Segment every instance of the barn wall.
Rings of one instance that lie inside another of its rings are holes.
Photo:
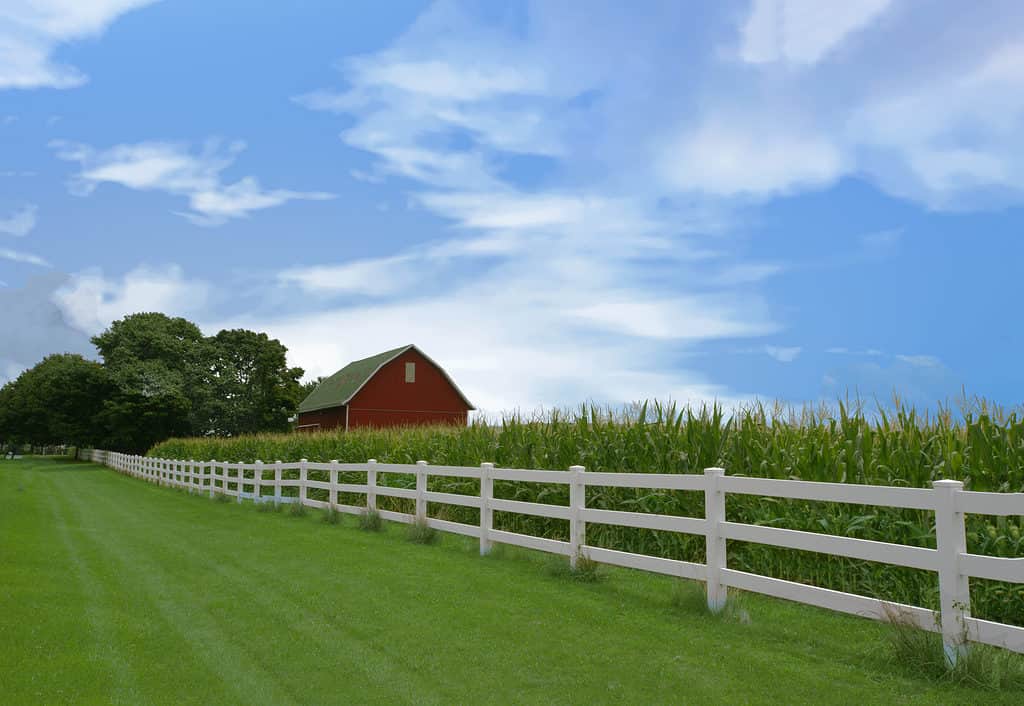
[[[468,407],[439,369],[415,350],[410,350],[391,361],[373,376],[350,402],[349,428],[372,426],[380,427],[415,424],[446,423],[466,425],[468,418]],[[416,380],[412,383],[405,383],[405,366],[406,362],[414,362],[416,366]]]
[[[317,429],[297,429],[301,432],[310,431],[324,431],[340,427],[340,428],[345,429],[345,405],[308,412],[303,412],[298,415],[297,428],[305,425],[318,424],[321,426]]]

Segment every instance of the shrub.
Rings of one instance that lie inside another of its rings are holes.
[[[558,578],[564,578],[583,583],[594,583],[600,580],[603,576],[599,569],[599,563],[580,553],[576,558],[575,567],[563,557],[552,557],[548,565],[548,574]]]
[[[339,524],[341,520],[341,513],[336,510],[333,506],[329,506],[323,510],[322,521],[327,524]]]
[[[894,662],[911,676],[993,690],[1013,690],[1024,691],[1024,656],[1005,650],[986,645],[969,643],[965,653],[951,670],[947,663],[941,634],[921,629],[899,614],[889,612],[890,637],[889,644]]]
[[[432,544],[438,539],[438,533],[434,528],[429,526],[425,520],[416,520],[408,526],[407,533],[407,537],[410,542],[421,544]]]
[[[289,515],[293,517],[305,517],[308,513],[307,507],[303,504],[299,502],[289,504],[288,509]]]
[[[382,519],[377,511],[368,508],[359,514],[359,528],[368,531],[379,531],[383,529],[383,524]]]

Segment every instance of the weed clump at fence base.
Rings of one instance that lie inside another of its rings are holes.
[[[1006,413],[977,399],[956,414],[947,408],[929,416],[897,403],[893,412],[840,403],[834,409],[752,406],[729,415],[720,407],[678,408],[673,405],[641,404],[618,414],[591,406],[530,419],[514,414],[493,425],[476,423],[464,428],[418,428],[170,440],[154,447],[148,455],[179,459],[322,461],[412,463],[423,458],[433,464],[474,466],[488,460],[502,467],[561,469],[580,463],[590,471],[673,473],[699,473],[709,466],[723,466],[728,474],[831,482],[924,487],[941,478],[962,479],[969,490],[1024,493],[1024,421],[1018,413]],[[933,573],[742,542],[729,542],[729,564],[733,568],[889,600],[935,608],[939,594]],[[729,497],[728,520],[930,547],[936,546],[931,512],[752,497]],[[592,545],[691,561],[703,561],[704,539],[680,534],[594,524],[587,527],[587,539]],[[703,517],[703,497],[697,493],[616,488],[588,489],[587,507]],[[1024,557],[1021,519],[968,516],[968,550],[976,554]],[[1024,586],[973,580],[971,609],[977,617],[1024,625]],[[566,540],[566,521],[496,512],[495,528]],[[567,487],[494,481],[496,497],[567,505]],[[443,492],[477,494],[477,480],[433,477],[429,489]],[[478,523],[477,510],[443,505],[449,520]],[[413,488],[415,477],[381,473],[379,482]],[[379,497],[380,509],[411,512],[406,500]],[[365,483],[365,474],[340,474],[341,482]],[[364,496],[339,497],[339,502],[362,505]]]

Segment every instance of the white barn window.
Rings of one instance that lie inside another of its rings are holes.
[[[415,362],[406,362],[405,365],[405,383],[415,383]]]

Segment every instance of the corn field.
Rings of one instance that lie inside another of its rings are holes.
[[[718,405],[694,409],[645,402],[620,413],[591,406],[531,418],[510,414],[498,424],[475,423],[465,428],[417,428],[169,440],[154,447],[148,455],[166,458],[244,462],[306,459],[358,463],[373,457],[382,462],[475,465],[487,460],[508,468],[565,469],[578,463],[591,471],[697,473],[710,466],[723,466],[728,474],[832,482],[922,487],[944,478],[963,480],[968,490],[1024,493],[1024,420],[1018,412],[1007,413],[976,399],[957,415],[947,408],[925,416],[897,402],[891,412],[881,408],[868,412],[860,402],[796,410],[759,404],[727,415]],[[731,568],[936,609],[939,591],[933,573],[875,563],[731,541],[728,562]],[[935,548],[934,520],[931,512],[740,496],[729,499],[728,520]],[[593,524],[587,527],[587,544],[703,563],[704,538],[672,533]],[[699,493],[607,488],[588,491],[587,507],[703,517],[703,498]],[[1007,557],[1024,557],[1023,518],[968,517],[968,551]],[[974,616],[1024,626],[1024,586],[977,580],[971,586]],[[569,529],[564,521],[497,512],[494,528],[566,540]],[[568,487],[495,481],[496,497],[567,505]],[[477,494],[477,481],[435,477],[430,480],[431,491]],[[430,506],[431,515],[476,524],[478,510],[453,506]],[[410,513],[410,501],[380,497],[379,507]],[[385,474],[379,482],[413,488],[414,477]],[[365,474],[341,474],[341,482],[365,483]],[[363,504],[363,496],[339,497],[339,503]]]

